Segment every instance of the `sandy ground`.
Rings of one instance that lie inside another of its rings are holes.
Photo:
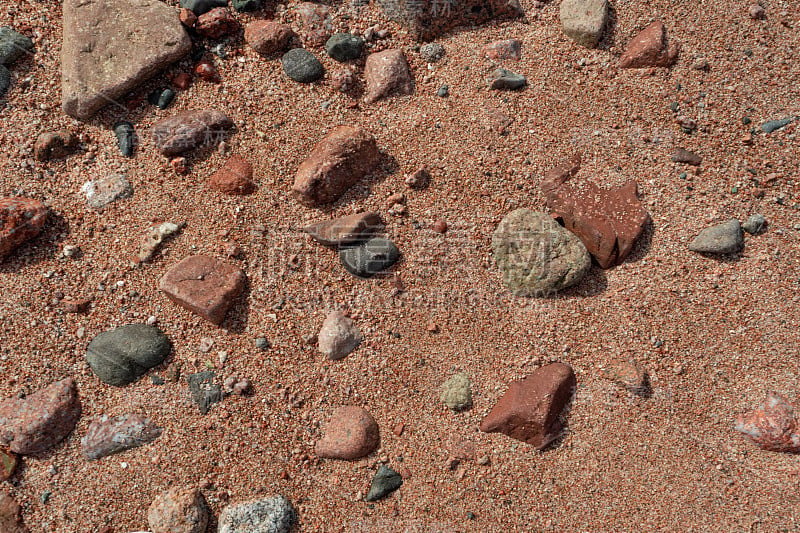
[[[60,4],[53,0],[4,5],[0,22],[36,36],[36,55],[13,68],[15,82],[0,113],[0,194],[42,198],[54,212],[43,234],[0,265],[0,397],[32,391],[67,375],[77,379],[85,413],[71,438],[43,458],[27,458],[7,485],[20,503],[32,532],[93,532],[108,524],[120,533],[147,529],[146,510],[155,494],[173,484],[201,486],[216,515],[228,503],[276,493],[287,495],[299,509],[301,531],[794,531],[800,529],[798,457],[761,451],[732,430],[735,415],[760,403],[769,389],[795,399],[798,390],[799,266],[797,123],[744,145],[741,137],[766,120],[800,114],[800,14],[794,1],[765,0],[766,21],[750,20],[745,0],[617,2],[613,48],[583,50],[562,35],[556,2],[539,9],[522,0],[529,19],[451,33],[441,38],[448,57],[429,69],[399,28],[378,46],[403,48],[416,74],[417,94],[356,108],[326,83],[302,86],[285,78],[278,61],[267,61],[243,46],[243,59],[216,60],[224,80],[220,86],[198,81],[163,112],[145,102],[126,113],[108,109],[88,123],[77,123],[60,113]],[[654,222],[627,263],[609,271],[595,267],[580,285],[548,300],[514,298],[504,289],[490,252],[490,235],[503,215],[516,207],[544,208],[539,186],[544,171],[577,148],[584,154],[583,175],[610,186],[635,178]],[[149,376],[123,389],[105,386],[91,373],[82,355],[89,340],[105,329],[152,316],[176,345],[169,362],[150,374],[164,376],[179,363],[185,373],[229,355],[217,374],[248,377],[255,385],[254,397],[229,397],[204,417],[191,402],[186,382],[153,385]],[[563,444],[542,454],[505,436],[481,434],[476,428],[508,384],[552,359],[572,364],[579,382]],[[387,155],[385,170],[324,211],[303,207],[289,196],[295,169],[320,137],[338,123],[368,127]],[[357,280],[342,270],[335,255],[296,230],[310,221],[363,209],[379,210],[405,258],[396,269],[407,289],[394,297],[389,280]],[[157,281],[169,266],[193,252],[223,257],[226,242],[240,245],[250,286],[220,329],[177,307],[158,291]],[[181,109],[221,108],[239,127],[222,150],[201,150],[191,158],[191,175],[177,176],[148,140],[146,132],[155,121]],[[383,441],[377,454],[353,463],[313,459],[313,444],[334,408],[345,403],[366,406],[380,423]],[[165,428],[162,436],[151,445],[88,464],[80,454],[79,439],[95,415],[143,412]],[[618,71],[613,67],[624,43],[653,19],[662,19],[683,50],[673,70]],[[742,220],[756,211],[768,218],[766,234],[747,237],[744,253],[717,261],[688,252],[687,243],[702,227],[734,217]],[[336,306],[352,310],[367,340],[343,361],[330,362],[300,338],[317,331],[327,311]],[[523,41],[522,60],[504,65],[527,76],[530,87],[519,93],[490,92],[484,79],[497,66],[479,56],[483,43],[512,36]],[[222,197],[203,183],[233,153],[252,161],[259,190],[247,198]],[[603,377],[602,369],[617,355],[633,356],[648,368],[654,389],[651,399],[634,398]],[[124,169],[136,193],[98,213],[88,208],[80,188],[88,179]],[[132,270],[128,260],[150,223],[187,221],[186,228],[154,263]],[[34,162],[31,147],[38,133],[63,127],[84,135],[85,151],[64,161]],[[396,494],[372,505],[360,501],[381,458],[410,476]],[[439,400],[439,385],[456,370],[472,377],[475,406],[454,415]],[[134,121],[144,142],[132,161],[120,156],[110,126],[121,117]],[[424,191],[407,191],[402,177],[423,162],[432,168],[432,186]],[[485,108],[496,107],[514,119],[507,136],[487,131]],[[94,298],[87,315],[66,314],[53,300],[60,291],[68,298]],[[670,162],[670,155],[679,145],[704,156],[700,169]],[[682,133],[669,106],[674,101],[701,126],[693,136]],[[403,218],[387,214],[386,196],[405,190],[409,213]],[[448,460],[466,445],[490,464],[468,459],[451,471]],[[141,98],[167,81],[162,75],[130,98]],[[77,260],[60,256],[67,244],[81,246]],[[439,218],[452,227],[444,236],[429,228]],[[273,348],[262,352],[253,343],[256,337],[267,336]],[[691,69],[697,57],[709,61],[709,73]],[[198,350],[203,337],[215,340],[208,355]],[[369,9],[360,29],[381,20]],[[450,98],[435,96],[441,84],[450,85]],[[406,425],[400,437],[391,431],[399,421]],[[335,64],[316,49],[328,69]],[[189,69],[186,61],[167,72]]]

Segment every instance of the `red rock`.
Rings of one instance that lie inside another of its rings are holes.
[[[173,84],[180,90],[185,90],[189,88],[191,84],[192,79],[190,74],[183,72],[181,72],[172,80]]]
[[[754,410],[737,416],[734,428],[764,450],[783,452],[800,453],[800,426],[794,407],[786,400],[776,392],[768,392],[764,403]]]
[[[414,83],[411,71],[404,54],[401,49],[391,49],[371,54],[367,57],[364,69],[364,75],[366,87],[365,94],[365,103],[372,103],[392,95],[408,95],[414,93]]]
[[[184,259],[169,269],[160,280],[159,287],[172,301],[217,325],[221,323],[230,307],[243,290],[246,280],[244,272],[235,266],[204,255],[194,255]]]
[[[295,35],[294,31],[289,26],[274,21],[258,20],[247,25],[245,29],[245,41],[258,53],[264,55],[270,55],[284,50]]]
[[[757,4],[751,4],[748,9],[748,13],[751,18],[755,20],[762,20],[766,18],[766,14],[765,10],[761,5]]]
[[[678,148],[675,153],[670,157],[673,162],[685,163],[690,165],[697,166],[702,163],[702,157],[699,155],[692,152],[688,151],[683,148]]]
[[[513,122],[513,119],[499,109],[490,107],[485,109],[485,117],[486,125],[490,131],[494,131],[501,135],[505,135],[507,133],[508,129]]]
[[[16,454],[6,450],[0,449],[0,482],[5,481],[11,477],[15,470],[18,462]]]
[[[426,187],[429,185],[431,177],[428,169],[426,165],[422,164],[412,173],[405,176],[405,184],[412,189],[421,189]]]
[[[195,488],[185,487],[174,487],[157,495],[150,506],[147,513],[148,524],[153,533],[206,533],[209,517],[209,510],[205,499],[200,491]]]
[[[225,163],[223,167],[216,171],[208,180],[208,186],[212,189],[231,195],[245,195],[250,194],[255,191],[256,187],[253,181],[253,166],[241,156],[234,155]]]
[[[344,406],[336,409],[325,428],[324,435],[316,444],[315,449],[316,455],[321,458],[352,460],[367,456],[377,448],[380,440],[378,424],[371,414],[361,407],[351,406]]]
[[[71,433],[81,415],[81,406],[75,381],[68,377],[24,398],[12,397],[0,403],[0,445],[8,447],[12,452],[24,455],[38,454],[52,448]]]
[[[308,157],[298,168],[292,190],[293,194],[301,203],[312,207],[333,202],[349,188],[373,170],[379,162],[380,156],[375,138],[363,128],[347,126],[337,126],[315,145]]]
[[[183,175],[188,174],[189,170],[189,166],[188,161],[185,157],[176,157],[170,160],[170,165],[175,173],[179,175]]]
[[[639,33],[628,45],[621,57],[619,63],[620,68],[665,67],[671,66],[677,58],[679,51],[679,44],[674,41],[668,41],[665,26],[659,21],[655,21]]]
[[[341,92],[348,92],[355,86],[356,82],[355,76],[349,68],[342,68],[332,72],[330,75],[330,82],[333,87]]]
[[[182,8],[179,12],[179,18],[181,22],[185,26],[189,28],[194,28],[198,20],[196,14],[192,11],[186,8]]]
[[[208,142],[219,142],[227,131],[234,127],[234,122],[222,112],[214,110],[191,110],[181,112],[173,116],[160,121],[152,128],[152,139],[160,153],[166,156],[175,156],[191,150]]]
[[[28,533],[29,531],[23,523],[21,515],[21,509],[19,505],[11,495],[4,492],[0,492],[0,532],[5,533]]]
[[[194,68],[194,73],[203,80],[212,83],[221,83],[221,78],[220,73],[213,63],[206,61],[200,61]]]
[[[525,378],[511,383],[508,390],[499,400],[482,422],[479,429],[484,432],[498,432],[527,443],[541,450],[560,437],[564,427],[563,415],[571,400],[576,384],[576,379],[571,367],[562,363],[554,363],[540,368]]]
[[[297,15],[300,28],[300,32],[306,44],[312,46],[322,46],[332,34],[333,28],[330,14],[330,10],[327,5],[310,2],[303,2],[294,6],[294,10]]]
[[[331,220],[319,221],[302,229],[316,240],[324,245],[334,247],[361,242],[367,239],[383,228],[383,222],[377,213],[358,213]]]
[[[88,311],[92,302],[88,299],[82,299],[74,300],[70,299],[66,299],[61,302],[64,309],[66,313],[84,313]]]
[[[228,9],[223,7],[217,7],[199,16],[196,23],[195,28],[200,35],[213,39],[218,39],[224,36],[235,33],[239,30],[240,26],[238,22],[232,15]]]
[[[651,218],[638,199],[636,182],[632,180],[620,187],[609,189],[602,189],[591,182],[574,180],[574,176],[580,168],[580,156],[576,155],[567,162],[553,169],[546,174],[542,184],[547,206],[555,217],[561,220],[566,228],[579,237],[589,252],[597,261],[602,268],[609,268],[623,262],[630,252],[634,243],[642,233]]]
[[[64,158],[76,152],[79,146],[79,142],[78,138],[67,130],[61,130],[57,132],[46,132],[38,136],[34,146],[34,154],[36,159],[40,161],[47,161],[53,159],[57,159]]]
[[[22,197],[0,198],[0,260],[14,249],[26,241],[35,237],[40,233],[47,218],[48,210],[40,201]]]
[[[446,232],[448,228],[448,226],[446,222],[442,220],[438,220],[433,223],[432,229],[437,233],[438,233],[442,234]]]
[[[522,43],[518,40],[514,39],[508,39],[493,42],[484,46],[482,50],[484,57],[496,60],[519,60],[521,56],[521,47]]]

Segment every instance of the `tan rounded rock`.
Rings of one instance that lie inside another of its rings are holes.
[[[149,526],[153,533],[206,533],[209,519],[209,511],[204,497],[198,489],[185,487],[174,487],[156,496],[149,508],[147,516]]]

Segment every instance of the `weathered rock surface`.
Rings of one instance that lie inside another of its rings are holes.
[[[742,227],[737,219],[730,219],[732,220],[704,229],[693,239],[689,245],[689,250],[700,253],[717,254],[730,254],[740,252],[744,246],[744,239]]]
[[[609,8],[607,0],[561,0],[559,15],[564,33],[578,44],[588,48],[595,48],[599,43],[609,19]]]
[[[100,211],[110,204],[118,200],[129,198],[134,194],[133,186],[124,174],[113,173],[102,177],[96,180],[92,180],[87,182],[83,185],[82,190],[86,197],[88,206],[93,209]]]
[[[654,21],[638,34],[628,44],[619,61],[620,68],[668,67],[674,64],[679,52],[679,44],[673,40],[668,40],[666,29],[661,21]]]
[[[192,398],[203,416],[208,413],[212,405],[221,401],[223,397],[222,389],[219,384],[215,383],[215,373],[210,371],[204,371],[188,375],[187,380]]]
[[[177,224],[169,222],[164,222],[148,229],[148,230],[141,239],[135,260],[137,262],[149,262],[156,254],[165,241],[180,231],[183,227],[185,223]]]
[[[441,401],[449,408],[455,411],[461,411],[471,406],[472,402],[471,383],[468,376],[463,373],[457,373],[452,376],[442,384],[441,397]]]
[[[683,148],[678,148],[675,153],[670,157],[673,162],[683,163],[695,166],[699,166],[702,162],[702,157],[699,155]]]
[[[217,143],[222,140],[227,132],[234,127],[233,121],[222,112],[214,110],[188,110],[163,120],[154,125],[152,132],[152,139],[160,153],[166,156],[174,156],[187,152],[207,143]]]
[[[326,246],[335,247],[359,243],[368,239],[383,228],[383,221],[377,213],[365,212],[367,213],[358,213],[334,219],[317,222],[305,227],[303,231],[307,233],[317,241]]]
[[[105,383],[116,386],[123,386],[135,381],[145,374],[149,369],[162,363],[170,353],[172,345],[168,337],[156,327],[144,324],[128,324],[99,333],[87,346],[86,359],[95,374]]]
[[[156,496],[150,506],[147,514],[148,524],[153,533],[206,533],[209,520],[209,510],[205,499],[200,491],[195,488],[185,487],[173,487]]]
[[[368,278],[387,270],[400,259],[400,251],[392,241],[381,237],[373,237],[365,242],[355,245],[340,248],[339,253],[340,262],[348,272],[357,277]]]
[[[298,520],[297,514],[291,503],[284,496],[273,496],[257,500],[228,506],[221,512],[219,520],[219,533],[289,533],[293,526]]]
[[[771,451],[783,452],[800,453],[800,425],[793,405],[776,392],[768,392],[764,403],[757,408],[751,411],[738,416],[735,423],[735,429],[746,436],[750,440],[763,449]]]
[[[53,159],[60,159],[71,155],[77,151],[79,145],[78,138],[67,130],[60,130],[55,132],[46,132],[39,135],[34,146],[34,155],[37,160],[42,161],[47,161]]]
[[[209,178],[208,185],[210,188],[229,195],[245,195],[250,194],[255,191],[256,187],[253,181],[253,168],[251,164],[241,156],[234,155],[218,170]]]
[[[7,256],[11,251],[27,241],[35,237],[41,232],[48,215],[48,208],[38,200],[21,197],[0,198],[0,260]]]
[[[30,38],[15,31],[11,28],[7,27],[0,27],[0,65],[11,65],[25,55],[31,53],[34,48],[34,43]]]
[[[481,51],[484,57],[495,60],[519,60],[521,57],[521,50],[522,42],[516,39],[506,39],[489,43],[483,47]]]
[[[347,460],[352,460],[367,456],[377,448],[380,441],[378,424],[369,412],[360,407],[352,406],[344,406],[336,409],[325,427],[324,436],[316,443],[315,450],[317,456],[323,458]]]
[[[307,45],[312,46],[322,46],[332,34],[333,30],[333,26],[329,7],[323,3],[309,2],[302,2],[293,6],[293,11],[299,27],[299,33]]]
[[[0,482],[6,481],[8,479],[12,476],[18,463],[18,456],[12,452],[0,448]]]
[[[351,318],[347,317],[340,311],[332,311],[326,318],[318,335],[318,345],[320,352],[327,356],[330,360],[338,360],[343,358],[353,351],[362,342],[363,338],[362,334]]]
[[[0,532],[5,533],[29,533],[28,529],[23,523],[20,506],[17,502],[11,495],[4,492],[0,492]]]
[[[109,418],[105,414],[92,422],[81,441],[83,455],[89,460],[95,460],[152,442],[161,435],[162,429],[154,424],[151,420],[141,415],[128,414]]]
[[[264,55],[270,55],[278,52],[284,50],[295,35],[294,31],[289,26],[274,21],[258,20],[252,22],[245,27],[245,40],[257,53]]]
[[[227,8],[223,7],[217,7],[204,14],[198,16],[195,28],[200,35],[212,39],[219,39],[225,36],[238,32],[240,25]]]
[[[404,54],[401,49],[391,49],[370,54],[367,58],[364,69],[365,87],[365,103],[372,103],[390,96],[408,95],[414,93],[414,83],[413,76]]]

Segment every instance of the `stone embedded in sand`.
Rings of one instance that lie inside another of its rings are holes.
[[[34,155],[37,160],[41,161],[45,161],[64,158],[76,152],[79,146],[78,138],[67,130],[60,130],[55,132],[46,132],[39,135],[34,146]]]
[[[580,45],[589,48],[594,48],[598,45],[609,19],[609,6],[607,0],[561,0],[559,16],[565,34]]]
[[[349,188],[373,170],[379,162],[380,156],[375,138],[362,127],[337,126],[315,145],[308,157],[298,168],[292,190],[294,197],[304,204],[311,207],[334,202]]]
[[[282,496],[273,496],[262,499],[251,501],[225,507],[219,517],[219,533],[288,533],[297,521],[297,513],[289,500]]]
[[[503,68],[498,68],[492,74],[490,80],[490,87],[495,90],[516,90],[524,88],[527,84],[527,80],[525,76]]]
[[[550,215],[525,209],[518,209],[505,216],[493,234],[492,247],[496,263],[501,272],[505,285],[517,296],[545,296],[578,283],[588,271],[591,265],[591,259],[583,243],[573,234],[558,224]]]
[[[659,21],[654,21],[638,34],[628,44],[619,61],[620,68],[668,67],[674,64],[679,52],[679,44],[673,40],[668,40],[665,26]]]
[[[334,219],[317,222],[305,227],[303,231],[307,233],[317,241],[326,246],[335,247],[359,243],[368,239],[383,228],[383,221],[377,213],[365,212],[367,213],[358,213]]]
[[[573,395],[576,385],[576,379],[573,371],[568,365],[561,363],[553,363],[540,368],[525,378],[511,383],[507,391],[499,400],[482,422],[479,429],[484,432],[498,432],[527,443],[541,450],[560,437],[564,427],[564,415]]]
[[[135,381],[145,374],[149,369],[162,363],[170,353],[172,345],[168,337],[156,327],[144,324],[127,324],[99,333],[87,346],[85,357],[93,371],[102,382],[115,386],[123,386]]]
[[[363,337],[361,332],[350,318],[346,316],[340,311],[332,311],[326,318],[318,335],[318,345],[320,352],[324,354],[331,360],[338,360],[343,358],[353,351],[362,342]]]
[[[188,110],[162,120],[153,126],[152,133],[152,139],[160,153],[166,156],[175,156],[190,151],[204,144],[217,143],[222,140],[227,132],[234,127],[233,121],[222,112],[214,110]]]
[[[88,206],[99,211],[103,210],[106,206],[118,200],[128,198],[133,195],[133,186],[124,174],[115,173],[104,176],[96,180],[92,180],[87,182],[81,187],[86,197]]]
[[[443,383],[440,397],[442,402],[449,408],[455,411],[461,411],[471,406],[472,402],[471,383],[468,376],[463,373],[456,373]]]
[[[287,25],[279,23],[275,21],[257,20],[247,25],[245,29],[245,41],[258,53],[264,55],[270,55],[285,49],[291,40],[295,35],[294,31]]]
[[[699,166],[702,162],[702,157],[695,153],[689,151],[683,148],[678,148],[675,153],[670,157],[673,162],[683,163],[695,166]]]
[[[742,227],[737,219],[730,219],[732,220],[704,229],[693,239],[689,245],[689,250],[693,252],[715,254],[730,254],[740,252],[744,246],[744,239]]]
[[[68,378],[52,384],[24,398],[13,397],[0,402],[0,446],[6,447],[16,454],[27,455],[37,454],[48,450],[66,438],[73,430],[81,414],[81,405],[74,379]]]
[[[344,406],[336,409],[325,428],[323,437],[316,443],[315,450],[316,455],[321,458],[352,460],[367,456],[377,448],[380,440],[378,424],[371,414],[361,407],[351,406]]]
[[[184,227],[185,223],[176,224],[168,222],[164,222],[150,228],[141,239],[135,261],[140,262],[148,262],[153,258],[165,241],[167,239],[176,234]]]
[[[403,479],[400,474],[385,464],[381,464],[376,474],[373,479],[365,501],[371,502],[379,500],[387,496],[401,487],[403,483]]]
[[[496,60],[519,60],[521,57],[521,49],[522,43],[516,39],[507,39],[492,42],[486,45],[482,49],[482,53],[484,57]]]
[[[191,41],[173,8],[158,0],[140,0],[133,3],[127,0],[64,0],[63,5],[62,85],[62,108],[66,114],[79,119],[87,119],[107,104],[114,104],[121,109],[127,109],[116,101],[145,81],[189,52]]]
[[[35,237],[41,232],[48,215],[48,208],[38,200],[21,197],[0,198],[0,261],[13,250],[25,242]]]
[[[767,393],[766,400],[756,409],[738,416],[735,423],[735,429],[743,434],[761,448],[770,451],[800,453],[800,426],[794,407],[778,393],[772,391]]]
[[[298,24],[300,28],[299,32],[306,44],[312,46],[322,46],[332,34],[333,28],[330,12],[330,8],[324,4],[311,2],[302,2],[293,6],[293,10],[296,15]]]
[[[223,7],[217,7],[199,16],[196,23],[195,28],[198,33],[203,36],[212,39],[219,39],[225,36],[238,32],[240,25],[227,8]]]
[[[395,95],[408,95],[414,93],[414,82],[411,70],[401,49],[390,49],[370,54],[367,58],[364,69],[365,87],[365,103],[373,103],[383,98]]]
[[[634,394],[641,395],[647,394],[649,389],[649,380],[647,372],[644,367],[633,359],[627,359],[613,361],[605,371],[606,376],[620,386]]]
[[[206,533],[209,520],[209,510],[204,497],[198,489],[178,486],[160,493],[155,497],[148,510],[147,517],[149,527],[153,533]]]
[[[602,189],[593,183],[575,179],[575,175],[580,168],[580,156],[576,155],[567,162],[553,169],[546,174],[541,186],[546,198],[546,205],[553,215],[562,221],[566,229],[577,235],[602,268],[609,268],[623,262],[630,252],[635,242],[643,232],[650,219],[649,214],[638,199],[636,182],[632,180],[620,187],[608,189]]]
[[[29,533],[28,528],[24,525],[21,514],[21,509],[19,505],[11,495],[4,492],[0,492],[0,531],[3,533]]]
[[[146,417],[134,414],[128,414],[109,418],[105,414],[92,422],[81,440],[82,453],[89,460],[95,460],[152,442],[161,435],[162,429],[154,424]]]
[[[253,181],[253,168],[251,164],[241,156],[234,155],[218,170],[209,178],[208,185],[210,188],[229,195],[245,195],[250,194],[255,191],[256,187]]]
[[[160,280],[159,287],[172,301],[217,325],[221,324],[227,312],[242,291],[246,282],[246,276],[241,269],[231,264],[203,255],[196,255],[187,257],[169,269]]]

